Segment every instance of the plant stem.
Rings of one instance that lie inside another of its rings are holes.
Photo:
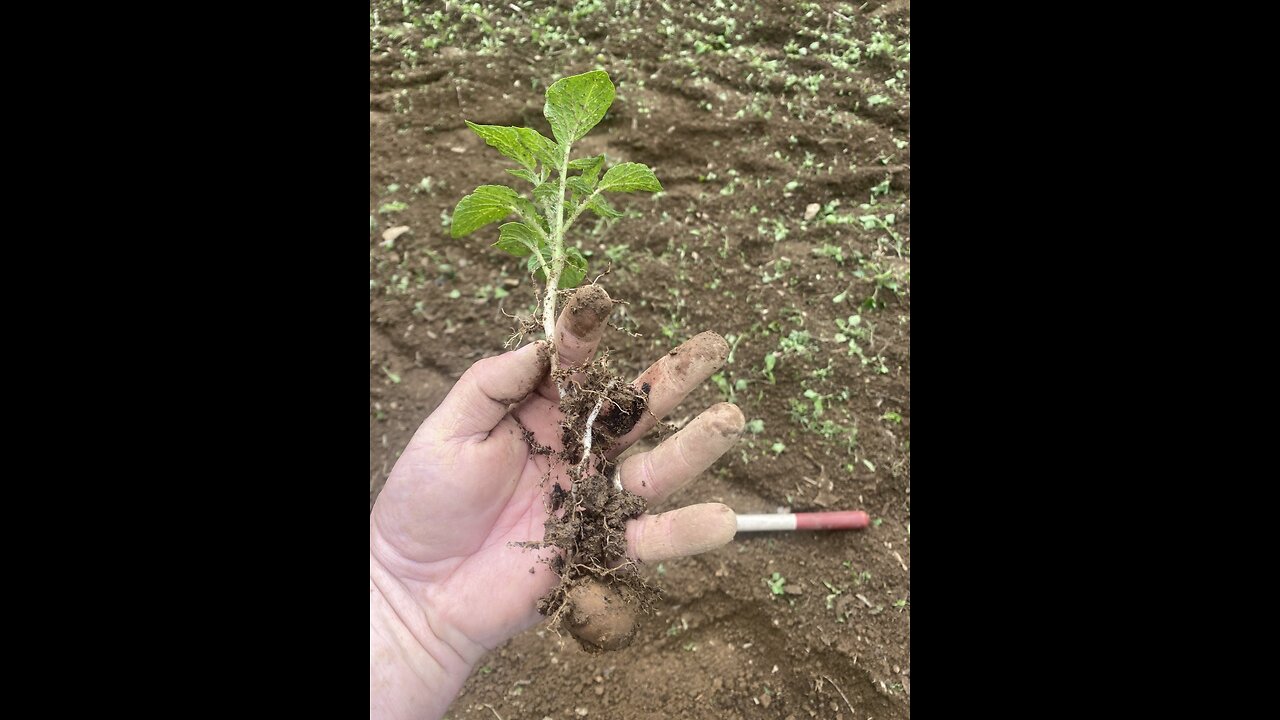
[[[568,229],[587,208],[591,201],[601,193],[597,190],[581,202],[571,217],[564,226],[564,232]]]
[[[587,419],[583,437],[583,453],[579,465],[579,477],[589,469],[589,461],[593,437],[592,429],[597,416],[604,402],[604,398],[602,396],[596,403]]]
[[[593,429],[594,423],[609,393],[616,384],[616,380],[611,380],[605,387],[588,417],[585,424],[585,428],[582,440],[583,444],[583,453],[579,463],[579,471],[580,477],[589,467],[589,460],[593,439]],[[622,489],[620,482],[615,475],[614,483],[618,490]]]
[[[559,273],[555,273],[554,281],[552,280],[553,274],[550,268],[544,267],[549,278],[543,302],[543,317],[544,331],[546,338],[554,344],[556,289]],[[552,355],[552,371],[557,370],[557,359],[558,353]]]
[[[543,321],[545,337],[554,345],[555,339],[556,304],[558,286],[565,262],[564,239],[564,193],[568,167],[570,146],[566,143],[564,147],[559,168],[559,186],[555,203],[555,223],[549,242],[552,254],[550,266],[543,265],[547,281],[543,304]],[[551,358],[551,371],[553,375],[558,371],[558,350],[554,349]],[[563,399],[565,392],[565,388],[557,382],[557,387]]]
[[[564,215],[565,205],[564,198],[568,169],[570,145],[565,144],[559,167],[559,186],[555,204],[555,222],[552,234],[548,239],[552,255],[550,263],[542,263],[547,282],[543,304],[543,320],[545,336],[554,344],[557,290],[565,262],[564,236],[567,229],[574,222],[597,192],[581,204],[566,224]],[[579,476],[588,471],[593,440],[593,426],[607,396],[602,394],[587,417],[582,437],[582,454],[579,464]],[[553,375],[558,371],[558,349],[553,347],[551,362],[551,371]],[[566,385],[556,382],[561,399],[565,397]],[[612,388],[612,382],[603,390],[607,394]],[[620,481],[615,476],[614,483],[621,490]]]

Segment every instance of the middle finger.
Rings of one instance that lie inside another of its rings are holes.
[[[633,386],[642,391],[648,386],[648,406],[631,430],[617,439],[606,456],[613,459],[651,429],[662,418],[670,412],[694,389],[724,365],[729,350],[727,342],[718,334],[708,331],[693,337],[657,361],[636,379]]]

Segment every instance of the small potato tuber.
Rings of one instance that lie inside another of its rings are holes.
[[[618,590],[593,579],[587,579],[572,590],[567,597],[569,609],[564,621],[570,632],[577,638],[584,649],[590,652],[617,650],[628,646],[636,635],[636,607],[629,603]]]

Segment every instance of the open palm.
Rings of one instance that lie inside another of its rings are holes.
[[[543,539],[547,494],[555,483],[570,485],[563,464],[531,452],[521,427],[528,429],[539,443],[560,451],[558,392],[549,375],[548,344],[538,343],[475,363],[419,429],[401,455],[376,502],[370,517],[371,593],[378,592],[425,648],[444,654],[443,665],[456,660],[473,665],[484,652],[539,621],[534,605],[558,580],[536,551],[512,547],[511,543]],[[743,428],[743,414],[732,403],[715,404],[653,450],[626,457],[618,468],[623,486],[656,504],[691,481],[733,445]],[[630,557],[644,563],[702,552],[731,541],[737,527],[731,509],[712,502],[630,521],[627,534]],[[610,452],[611,457],[625,450],[723,364],[728,348],[721,336],[708,332],[694,337],[652,365],[634,383],[650,385],[649,410]],[[592,285],[579,290],[558,319],[555,338],[561,368],[579,367],[590,361],[603,334],[612,303],[602,288]]]

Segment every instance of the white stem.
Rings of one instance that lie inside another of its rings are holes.
[[[565,184],[568,168],[569,146],[565,145],[559,169],[559,189],[555,205],[555,223],[550,240],[551,257],[549,265],[544,263],[543,267],[547,283],[543,304],[543,320],[545,337],[555,345],[555,330],[557,289],[565,261],[564,242],[564,196]],[[554,348],[551,360],[551,371],[553,375],[558,369],[558,348]],[[557,388],[562,400],[565,395],[565,387],[557,382]]]
[[[593,437],[593,425],[604,401],[602,396],[597,402],[587,419],[583,439],[583,454],[580,462],[579,471],[580,475],[586,470],[589,465],[589,460]]]
[[[544,304],[543,316],[544,332],[547,339],[554,343],[556,292],[556,284],[558,284],[558,278],[554,281],[550,280],[551,273],[549,268],[544,267],[547,277],[549,278],[543,302]]]
[[[593,440],[593,425],[605,401],[616,382],[616,379],[609,382],[587,418],[583,438],[583,453],[579,467],[579,475],[585,472],[589,462],[589,458]],[[618,491],[623,490],[619,476],[616,472],[613,477],[613,484]]]

